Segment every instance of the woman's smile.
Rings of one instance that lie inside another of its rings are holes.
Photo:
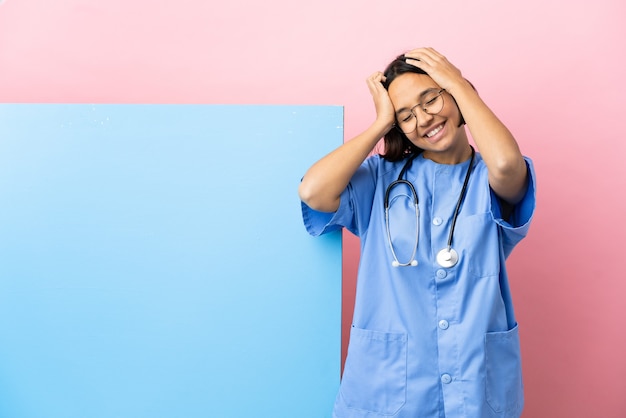
[[[445,123],[446,122],[444,122],[428,130],[423,136],[423,138],[432,143],[435,143],[439,141],[445,134],[445,129],[444,131]]]

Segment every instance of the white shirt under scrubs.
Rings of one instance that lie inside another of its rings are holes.
[[[405,161],[390,163],[378,156],[370,157],[362,164],[341,196],[340,208],[334,213],[317,212],[302,203],[304,224],[310,234],[317,235],[345,227],[361,238],[361,253],[355,306],[347,359],[333,414],[335,418],[502,417],[520,417],[523,405],[523,394],[518,327],[514,314],[504,261],[519,241],[526,236],[535,206],[535,175],[532,162],[527,158],[529,181],[527,193],[507,220],[503,220],[498,199],[489,187],[487,168],[480,155],[476,154],[465,198],[460,209],[451,247],[459,253],[459,262],[451,268],[440,267],[435,255],[447,245],[453,215],[470,161],[455,165],[442,165],[418,155],[405,177],[415,185],[419,202],[419,242],[416,254],[417,266],[393,267],[384,214],[384,197],[387,186],[397,179]],[[390,199],[390,237],[399,262],[409,262],[415,244],[416,224],[413,198],[405,185],[393,187]]]

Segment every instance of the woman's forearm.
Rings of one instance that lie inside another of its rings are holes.
[[[338,209],[340,196],[343,191],[358,168],[368,156],[379,141],[391,127],[388,123],[376,121],[363,132],[345,143],[312,165],[303,178],[298,190],[301,200],[313,209],[326,212],[332,212]]]

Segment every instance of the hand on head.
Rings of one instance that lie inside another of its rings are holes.
[[[461,73],[461,71],[448,61],[447,58],[432,48],[416,48],[404,54],[405,62],[421,69],[427,73],[439,86],[445,89],[451,94],[457,86],[466,82]]]
[[[463,77],[460,70],[450,63],[445,57],[432,48],[417,48],[409,51],[403,55],[399,56],[394,62],[403,61],[407,63],[409,67],[414,67],[419,70],[419,73],[424,73],[430,77],[435,83],[452,95],[457,86],[467,82]],[[389,80],[385,78],[385,73],[378,71],[369,76],[366,81],[374,102],[377,116],[377,122],[384,124],[387,130],[391,129],[396,122],[396,118],[394,106],[388,93],[389,83],[393,83],[396,77],[406,72],[396,65],[399,70],[394,70]]]
[[[395,111],[386,89],[382,84],[385,80],[383,73],[378,71],[369,76],[366,81],[370,92],[373,98],[377,116],[377,120],[385,124],[391,129],[391,128],[395,122]]]

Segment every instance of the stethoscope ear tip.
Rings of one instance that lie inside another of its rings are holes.
[[[399,263],[397,260],[395,260],[392,262],[392,266],[395,267],[399,267],[400,264]]]
[[[412,265],[410,266],[417,266],[418,264],[417,260],[412,260],[410,264]]]

